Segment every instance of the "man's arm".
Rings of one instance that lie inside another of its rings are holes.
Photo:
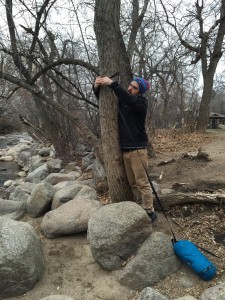
[[[132,96],[129,92],[122,88],[118,82],[117,81],[113,81],[108,77],[103,77],[101,83],[102,81],[102,86],[107,85],[113,90],[117,97],[119,97],[120,100],[126,103],[126,105],[130,107],[136,111],[142,112],[146,112],[147,106],[147,99],[141,96]]]

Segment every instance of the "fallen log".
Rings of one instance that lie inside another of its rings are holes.
[[[185,193],[197,193],[198,191],[205,192],[215,192],[215,193],[220,189],[225,189],[225,180],[210,180],[206,179],[208,180],[196,180],[192,182],[188,183],[189,182],[184,183],[180,183],[178,182],[174,183],[172,187],[176,192],[177,194],[178,192]]]
[[[160,200],[165,210],[170,210],[171,208],[172,207],[178,205],[203,203],[202,204],[210,203],[213,204],[220,204],[225,203],[225,194],[218,193],[212,194],[211,194],[199,192],[197,193],[176,193],[163,195],[159,195]],[[155,208],[160,210],[160,207],[156,199],[154,199],[154,206]]]

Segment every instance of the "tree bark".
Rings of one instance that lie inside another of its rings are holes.
[[[196,128],[197,132],[201,132],[204,133],[207,127],[209,121],[210,109],[210,105],[212,96],[213,88],[213,82],[214,74],[208,74],[204,76],[204,83],[202,96],[200,105],[199,110],[199,115],[198,115]]]
[[[96,0],[94,27],[97,41],[100,69],[100,74],[110,76],[118,71],[119,73],[120,84],[124,87],[126,87],[130,79],[129,77],[131,72],[129,60],[119,26],[120,6],[120,1],[116,0]],[[106,171],[110,195],[112,202],[118,202],[128,200],[132,200],[133,196],[125,174],[125,170],[122,161],[122,157],[119,144],[118,131],[118,126],[117,122],[118,114],[117,100],[110,88],[106,87],[101,87],[100,91],[99,106],[100,121],[103,158]]]

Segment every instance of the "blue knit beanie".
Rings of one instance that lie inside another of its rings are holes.
[[[150,83],[146,80],[144,78],[138,77],[134,77],[132,81],[136,81],[138,84],[140,92],[143,95],[148,89],[149,91],[150,85]]]

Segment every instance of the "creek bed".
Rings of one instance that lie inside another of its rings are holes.
[[[15,161],[0,161],[0,188],[3,187],[4,182],[8,180],[14,180],[18,178],[18,177],[17,173],[21,170],[20,169]],[[23,142],[25,140],[30,140],[31,138],[25,133],[11,133],[11,134],[0,136],[0,149],[2,149],[18,144],[19,142]]]
[[[12,180],[14,180],[18,178],[18,176],[17,174],[20,170],[16,162],[14,161],[6,162],[4,161],[0,161],[0,187],[3,187],[4,182],[11,179]]]

